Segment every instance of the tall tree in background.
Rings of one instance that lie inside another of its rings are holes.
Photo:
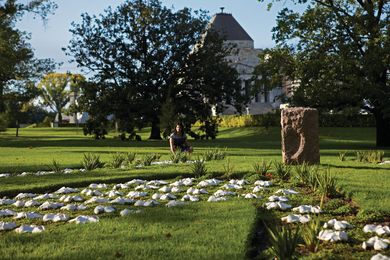
[[[46,75],[45,75],[38,85],[40,97],[41,97],[43,101],[43,105],[50,107],[52,110],[58,114],[58,122],[61,123],[62,121],[62,113],[63,109],[68,103],[70,99],[70,94],[73,92],[78,92],[81,84],[86,80],[82,75],[78,74],[64,73],[51,73]]]
[[[278,70],[281,75],[287,76],[292,80],[299,80],[300,84],[293,97],[293,102],[298,105],[305,105],[317,107],[323,110],[337,110],[347,107],[359,107],[373,114],[376,120],[376,146],[390,147],[390,141],[390,44],[390,2],[386,0],[361,0],[351,1],[343,0],[337,1],[329,0],[298,1],[309,4],[302,14],[286,9],[280,11],[277,21],[277,25],[273,30],[278,47],[269,51],[268,67],[274,66],[274,71]],[[283,58],[286,62],[280,62]]]
[[[24,32],[19,31],[15,28],[15,24],[18,19],[21,19],[24,14],[31,13],[41,17],[45,22],[49,13],[50,15],[56,7],[54,2],[47,0],[34,0],[28,1],[6,0],[0,0],[0,113],[5,111],[7,100],[14,102],[16,97],[21,97],[21,102],[24,102],[25,98],[31,94],[23,95],[28,92],[31,81],[36,79],[43,74],[53,69],[53,64],[51,60],[43,60],[35,59],[32,48],[28,42],[28,35]]]
[[[104,94],[110,96],[110,102],[106,107],[106,115],[113,114],[123,127],[130,130],[136,121],[141,126],[148,123],[152,125],[150,139],[160,139],[159,119],[162,106],[167,100],[171,100],[175,106],[180,100],[179,96],[184,94],[176,88],[179,81],[189,75],[189,68],[194,68],[195,63],[189,64],[188,59],[195,45],[201,38],[207,24],[207,16],[201,11],[193,12],[186,8],[175,12],[165,7],[157,0],[144,1],[140,0],[127,0],[115,10],[107,9],[104,14],[98,17],[82,14],[82,24],[74,24],[71,30],[73,37],[66,51],[78,64],[84,70],[91,71],[94,75],[93,81],[98,85],[94,90],[102,92],[95,95],[100,97]],[[198,76],[200,72],[211,74],[208,70],[216,69],[209,62],[197,63]],[[225,88],[221,85],[214,84],[208,89],[215,95],[224,95]],[[198,99],[202,96],[195,88],[186,90],[187,99]],[[209,94],[209,101],[214,101],[215,97]],[[94,101],[87,98],[83,98],[93,105]],[[183,109],[179,112],[188,113],[189,109]],[[88,93],[92,95],[92,89],[88,89]],[[208,54],[216,56],[210,50]],[[209,66],[201,69],[199,66]]]

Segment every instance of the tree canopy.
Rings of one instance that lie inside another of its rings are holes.
[[[54,68],[53,62],[48,59],[35,59],[32,47],[28,42],[29,38],[27,33],[20,31],[14,27],[17,19],[21,19],[24,14],[31,13],[41,17],[45,21],[47,18],[48,14],[52,13],[56,6],[54,2],[47,0],[17,1],[15,0],[2,0],[0,3],[0,112],[4,112],[8,108],[15,105],[15,102],[24,102],[32,97],[36,94],[31,87],[32,83],[41,76]]]
[[[175,12],[167,7],[162,6],[158,0],[143,1],[139,0],[127,0],[115,10],[109,8],[102,14],[98,16],[82,15],[82,23],[74,24],[71,30],[73,37],[66,50],[67,54],[73,56],[79,67],[94,74],[91,80],[96,84],[89,84],[84,92],[83,105],[90,110],[91,118],[105,118],[99,113],[113,114],[121,129],[129,132],[136,126],[142,127],[146,124],[151,124],[152,129],[150,138],[155,139],[160,138],[159,119],[162,113],[161,107],[169,100],[173,102],[175,116],[186,115],[184,120],[189,120],[193,123],[198,118],[205,120],[210,116],[212,105],[221,102],[221,98],[227,95],[240,95],[239,86],[236,82],[235,74],[227,68],[224,58],[227,52],[222,43],[221,39],[210,37],[210,44],[203,44],[202,48],[195,50],[195,45],[201,40],[207,24],[208,18],[204,11],[192,11],[186,8]],[[98,104],[97,100],[108,103]]]
[[[307,5],[306,10],[301,13],[295,12],[286,8],[280,11],[277,20],[277,25],[273,30],[273,36],[278,46],[265,52],[269,58],[266,63],[260,64],[263,69],[278,75],[274,79],[285,77],[299,82],[299,86],[295,90],[292,100],[292,104],[316,107],[324,111],[339,111],[347,107],[356,107],[367,111],[373,114],[376,120],[377,146],[390,146],[390,87],[389,82],[390,74],[390,2],[385,0],[352,1],[342,0],[313,0],[309,1],[297,1]]]

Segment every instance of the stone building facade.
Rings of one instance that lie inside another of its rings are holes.
[[[253,73],[254,69],[259,63],[259,54],[263,51],[259,49],[254,48],[254,41],[231,14],[222,12],[215,14],[210,21],[208,29],[218,32],[224,39],[227,44],[232,44],[236,46],[234,51],[226,58],[229,62],[231,66],[235,68],[239,74],[243,91],[247,91],[253,81]],[[242,111],[247,114],[261,114],[269,112],[276,108],[279,108],[280,102],[278,98],[282,93],[282,87],[277,87],[263,93],[258,93],[252,97],[251,101],[246,106],[246,111]],[[227,107],[222,114],[236,114],[238,113],[233,106],[227,105]]]

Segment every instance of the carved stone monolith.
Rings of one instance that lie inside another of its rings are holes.
[[[294,108],[286,108],[281,111],[282,141],[282,150],[283,162],[287,164],[301,164],[305,162],[309,164],[320,164],[319,143],[319,136],[318,113],[317,109],[300,107],[296,107]]]

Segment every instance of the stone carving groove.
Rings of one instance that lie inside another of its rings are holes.
[[[283,162],[287,164],[301,164],[305,162],[309,164],[320,164],[319,142],[318,110],[311,108],[295,107],[297,108],[286,108],[281,111],[282,141],[282,152]]]

